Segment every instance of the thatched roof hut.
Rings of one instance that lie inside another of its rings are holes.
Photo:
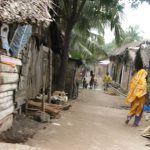
[[[142,42],[141,41],[139,42],[134,42],[126,44],[120,47],[115,50],[114,51],[112,55],[111,56],[111,57],[116,56],[114,57],[121,56],[125,53],[125,51],[128,49],[132,49],[134,46],[134,50],[137,46],[137,49]]]
[[[135,60],[136,54],[139,49],[144,49],[144,51],[141,52],[144,53],[140,55],[143,55],[143,58],[148,56],[145,56],[148,50],[145,50],[146,49],[142,46],[146,45],[150,45],[150,41],[146,40],[147,41],[142,41],[130,43],[122,46],[123,47],[120,47],[115,50],[114,50],[113,54],[110,55],[110,60],[115,60],[113,59],[117,60],[116,59],[120,62],[121,61],[126,62],[128,58],[129,59],[133,61]]]
[[[50,9],[52,9],[52,1],[50,0],[0,0],[0,21],[9,24],[15,23],[24,24],[35,24],[39,26],[41,25],[48,26],[49,24],[52,20],[52,18],[49,12]]]
[[[117,49],[116,50],[110,57],[110,62],[111,60],[109,67],[109,71],[114,81],[118,83],[122,89],[127,90],[129,86],[129,83],[132,77],[132,74],[136,71],[144,67],[145,68],[149,69],[150,53],[150,41],[140,41],[142,42],[137,42],[125,45]]]

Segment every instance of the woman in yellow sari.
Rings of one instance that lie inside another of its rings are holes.
[[[128,124],[132,117],[135,116],[135,118],[133,126],[138,126],[140,121],[142,117],[143,110],[146,99],[147,89],[147,81],[146,83],[147,72],[143,69],[142,69],[138,71],[133,78],[131,82],[129,92],[126,100],[127,102],[127,103],[131,104],[131,109],[127,117],[127,119],[125,123]]]

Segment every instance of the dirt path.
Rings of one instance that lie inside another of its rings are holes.
[[[123,109],[119,109],[124,105],[123,99],[119,97],[115,96],[106,95],[101,91],[88,90],[84,90],[78,100],[73,102],[73,107],[69,111],[63,112],[61,119],[51,121],[53,122],[50,124],[45,129],[38,131],[34,138],[29,140],[26,144],[39,147],[46,148],[49,150],[147,150],[150,149],[144,145],[149,143],[148,140],[140,136],[140,131],[143,126],[136,128],[130,126],[126,126],[124,123],[127,114],[127,110]]]

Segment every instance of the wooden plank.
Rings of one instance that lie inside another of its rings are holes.
[[[0,94],[0,99],[5,97],[13,95],[13,91],[9,91],[1,93]]]
[[[63,110],[67,110],[71,107],[73,106],[69,104],[61,105],[63,104],[56,104],[46,103],[46,105],[51,107],[55,109]],[[36,100],[35,98],[34,100]],[[38,100],[38,99],[37,98],[37,100]]]
[[[71,107],[73,106],[69,104],[63,105],[51,104],[47,104],[47,105],[57,109],[63,110],[67,110]]]
[[[0,104],[6,103],[7,102],[13,100],[13,95],[11,95],[6,97],[0,98]]]
[[[64,107],[62,105],[52,104],[47,104],[47,105],[55,108],[58,108],[62,109]]]
[[[15,65],[22,66],[22,63],[20,59],[18,59],[11,57],[3,55],[0,55],[0,62],[2,63],[6,63],[12,65],[10,64]]]
[[[7,91],[11,91],[17,89],[17,84],[15,83],[13,84],[8,84],[0,85],[0,93],[3,92]]]
[[[13,106],[9,107],[9,108],[5,110],[0,112],[0,120],[13,113],[14,109],[14,106]]]
[[[47,113],[51,113],[55,115],[59,113],[61,111],[57,109],[47,105],[47,102],[45,105],[45,110]],[[31,106],[34,106],[41,109],[42,104],[40,103],[42,102],[38,102],[30,101],[27,103]]]
[[[46,103],[46,105],[51,107],[55,109],[58,109],[63,110],[63,108],[64,106],[60,104],[54,104]],[[35,99],[33,100],[39,101],[39,99]]]
[[[18,82],[19,78],[19,74],[17,73],[0,73],[0,84],[14,83]]]
[[[11,101],[7,101],[6,103],[0,104],[0,112],[7,109],[8,108],[12,106],[13,106],[13,100],[9,100]]]
[[[12,67],[9,65],[0,63],[0,72],[4,72],[17,73],[18,72],[18,68],[16,67]]]

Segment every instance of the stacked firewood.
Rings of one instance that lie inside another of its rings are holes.
[[[54,117],[57,117],[55,116],[59,115],[60,112],[64,110],[67,110],[72,106],[69,104],[62,105],[54,104],[45,103],[45,112],[49,114]],[[28,102],[28,107],[31,108],[37,108],[38,110],[42,110],[42,103],[40,102],[35,101],[31,100],[29,101]]]

